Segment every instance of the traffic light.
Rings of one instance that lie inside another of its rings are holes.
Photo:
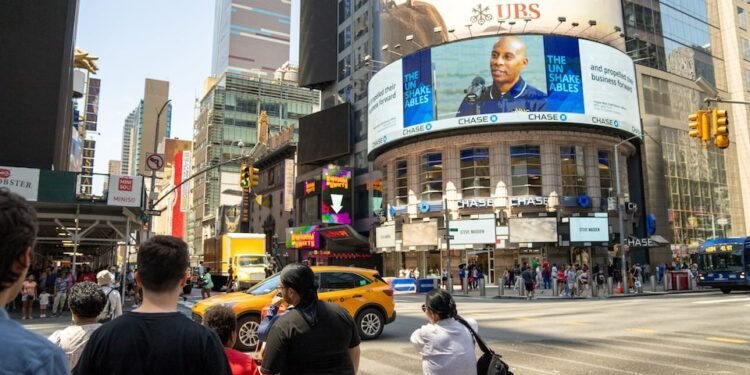
[[[240,187],[241,187],[243,191],[248,191],[250,188],[251,178],[251,174],[252,168],[248,165],[243,163],[240,168]]]
[[[729,146],[730,142],[729,140],[728,125],[729,124],[726,110],[716,109],[712,109],[711,113],[714,141],[715,146],[721,149],[725,149]]]
[[[705,110],[698,110],[697,112],[689,115],[689,126],[690,130],[689,132],[689,136],[701,139],[704,142],[708,142],[710,139],[710,120],[708,116],[709,111]]]
[[[259,185],[259,170],[258,168],[250,167],[249,170],[249,186],[251,189]]]

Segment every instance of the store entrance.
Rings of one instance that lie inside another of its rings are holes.
[[[486,250],[471,251],[467,252],[467,257],[468,265],[476,265],[481,271],[483,273],[486,284],[492,284],[495,279],[494,260],[494,251],[485,249]]]

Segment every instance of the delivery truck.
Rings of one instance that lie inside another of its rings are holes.
[[[245,289],[265,279],[265,269],[270,267],[269,257],[266,253],[266,238],[265,234],[245,233],[229,233],[217,238],[209,239],[204,242],[204,267],[211,267],[214,283],[217,289],[226,284],[229,277],[229,269],[230,265],[241,289]]]

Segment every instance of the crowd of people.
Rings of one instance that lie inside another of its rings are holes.
[[[123,314],[118,291],[118,274],[105,269],[97,273],[82,269],[88,279],[68,283],[68,270],[53,270],[61,281],[50,284],[52,293],[39,293],[40,284],[47,288],[48,272],[43,283],[29,274],[37,230],[36,214],[22,197],[0,188],[0,333],[0,366],[5,373],[34,374],[246,374],[255,375],[284,374],[357,374],[359,367],[360,339],[357,327],[351,316],[339,305],[318,300],[314,271],[306,264],[289,264],[281,270],[276,306],[281,299],[288,305],[284,313],[276,314],[272,307],[258,332],[265,342],[263,353],[259,361],[232,349],[237,338],[237,319],[230,307],[218,305],[208,309],[201,325],[177,311],[177,302],[185,285],[192,282],[186,242],[171,236],[155,236],[139,245],[136,270],[132,276],[134,284],[140,286],[142,300],[135,310]],[[427,294],[423,310],[428,323],[412,333],[411,340],[421,357],[424,374],[476,374],[476,360],[471,330],[478,330],[477,321],[461,319],[451,295],[443,290],[434,290]],[[53,301],[53,310],[70,307],[73,324],[45,338],[31,332],[9,317],[5,307],[19,295]]]

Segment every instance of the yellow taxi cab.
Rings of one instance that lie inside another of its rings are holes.
[[[389,284],[383,280],[376,270],[348,267],[324,266],[311,267],[315,274],[319,300],[334,303],[345,309],[356,322],[361,339],[365,340],[377,338],[382,332],[385,325],[395,321],[396,315],[393,294],[393,290]],[[235,348],[244,351],[255,351],[258,344],[257,332],[263,309],[269,305],[273,297],[277,294],[281,275],[277,273],[243,292],[228,293],[203,300],[195,304],[192,309],[192,318],[200,323],[208,307],[215,305],[224,305],[232,308],[238,319],[238,338]]]

